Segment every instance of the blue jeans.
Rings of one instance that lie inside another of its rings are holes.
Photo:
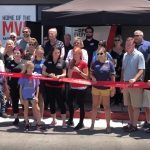
[[[4,98],[4,94],[3,91],[0,91],[0,101],[1,105],[0,110],[1,115],[3,113],[5,113],[6,109],[6,103]]]

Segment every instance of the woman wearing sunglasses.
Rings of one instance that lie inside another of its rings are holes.
[[[110,50],[111,57],[112,55],[114,66],[115,64],[116,78],[115,76],[116,80],[116,81],[120,81],[121,79],[121,78],[122,62],[124,53],[123,42],[122,37],[119,35],[117,35],[114,39],[114,45],[111,51]],[[121,88],[116,88],[116,93],[114,97],[112,97],[111,102],[112,103],[116,105],[118,105],[123,102],[123,95],[120,89]]]
[[[92,60],[91,64],[93,64],[97,59],[97,52],[101,47],[107,48],[105,47],[107,47],[107,42],[104,40],[100,40],[98,44],[98,48],[97,51],[95,51],[94,50]],[[113,59],[110,53],[108,52],[106,52],[107,59],[113,62]]]
[[[103,86],[99,86],[93,85],[92,90],[92,121],[91,125],[90,130],[93,130],[96,117],[97,113],[97,110],[101,103],[103,105],[105,113],[107,126],[106,131],[108,133],[112,132],[111,131],[110,124],[110,96],[114,96],[115,92],[115,88],[112,88]],[[102,47],[97,50],[97,59],[92,65],[90,70],[90,74],[92,81],[115,81],[115,70],[113,65],[111,61],[107,60],[107,53],[105,48],[103,47]]]

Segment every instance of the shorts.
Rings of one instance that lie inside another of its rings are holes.
[[[27,98],[22,100],[26,101],[34,101],[36,99],[32,98]]]
[[[143,97],[143,107],[149,107],[150,109],[150,90],[144,90]]]
[[[98,89],[94,87],[92,87],[92,95],[96,95],[99,96],[97,95],[102,96],[110,96],[110,91],[112,90],[108,89]]]
[[[139,88],[126,88],[128,89],[123,89],[124,106],[125,105],[126,106],[130,105],[134,107],[142,107],[143,103],[143,89]]]

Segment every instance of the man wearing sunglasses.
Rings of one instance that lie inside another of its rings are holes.
[[[31,38],[30,36],[31,34],[31,29],[28,27],[24,27],[22,31],[23,35],[23,38],[21,39],[16,42],[16,46],[18,46],[25,51],[28,49],[29,45],[30,44],[28,44]]]
[[[15,46],[17,41],[17,36],[15,32],[11,32],[10,35],[10,39],[14,42]]]

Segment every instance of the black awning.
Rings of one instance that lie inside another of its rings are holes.
[[[42,24],[47,25],[56,26],[60,25],[65,26],[73,26],[94,25],[111,25],[115,24],[126,25],[150,25],[150,1],[148,0],[97,0],[74,0],[70,2],[63,5],[58,6],[51,9],[45,10],[42,11]]]

